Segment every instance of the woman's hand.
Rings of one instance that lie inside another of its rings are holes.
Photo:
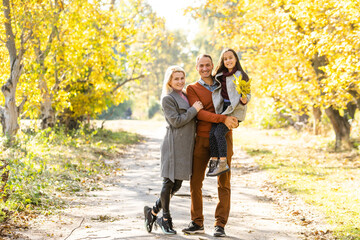
[[[240,102],[245,105],[247,103],[247,99],[246,94],[244,97],[243,95],[240,99]]]
[[[202,108],[203,110],[203,106],[201,102],[199,101],[197,101],[192,105],[197,111],[198,113]]]

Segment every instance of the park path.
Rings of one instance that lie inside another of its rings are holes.
[[[31,223],[28,230],[20,232],[24,239],[61,239],[65,240],[96,239],[217,239],[212,236],[215,206],[217,202],[216,178],[205,178],[203,191],[204,197],[205,234],[199,235],[184,235],[180,230],[187,226],[190,220],[190,206],[189,181],[184,181],[183,186],[180,190],[172,199],[171,208],[174,224],[178,234],[173,236],[165,236],[159,229],[148,234],[144,228],[143,211],[144,205],[152,206],[159,194],[162,182],[159,176],[160,164],[160,144],[165,132],[164,122],[122,120],[106,122],[105,127],[114,129],[118,128],[139,133],[146,137],[144,141],[128,148],[125,155],[117,160],[121,169],[120,173],[109,177],[105,179],[105,187],[100,191],[93,191],[84,196],[74,196],[69,199],[69,206],[58,214],[47,216],[40,216]],[[251,239],[268,240],[303,239],[312,232],[319,230],[321,219],[315,214],[300,200],[286,193],[278,191],[267,182],[266,173],[260,170],[250,157],[240,150],[240,146],[235,146],[233,161],[232,178],[232,199],[230,216],[225,229],[227,234],[226,239]],[[241,131],[241,127],[234,132]]]

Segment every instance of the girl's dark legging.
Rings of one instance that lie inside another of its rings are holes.
[[[162,189],[160,194],[160,198],[156,201],[154,206],[153,207],[153,211],[156,213],[160,212],[161,209],[163,209],[163,217],[167,219],[171,218],[170,210],[169,208],[170,202],[170,198],[180,189],[182,184],[182,180],[176,180],[175,178],[175,182],[173,182],[168,178],[164,178],[163,180],[163,184]]]
[[[227,155],[227,145],[225,136],[229,130],[225,124],[223,123],[213,123],[210,132],[209,141],[210,153],[210,157],[220,158],[221,157],[226,157]],[[226,101],[224,101],[223,107],[223,111],[225,111],[230,104],[230,102]]]
[[[210,133],[209,141],[210,153],[210,157],[217,157],[215,158],[222,157],[226,157],[227,155],[227,145],[225,136],[229,130],[225,124],[223,123],[213,123],[212,126]]]

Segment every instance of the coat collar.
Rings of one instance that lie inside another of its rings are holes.
[[[217,81],[219,84],[219,85],[216,89],[222,88],[221,87],[221,83],[219,79],[221,75],[222,77],[223,73],[224,72],[222,72],[218,73],[214,78],[216,82]],[[229,83],[230,80],[231,82],[235,80],[234,76],[232,74],[231,76],[227,76],[226,78],[227,86]],[[241,73],[238,69],[235,73],[236,78],[237,77],[241,76]]]
[[[238,78],[241,74],[241,71],[239,70],[238,69],[235,73],[235,74]],[[224,74],[222,73],[224,72],[219,72],[221,73],[216,74],[215,79],[216,79]],[[234,76],[230,76],[228,77],[232,77]]]
[[[190,107],[189,103],[184,100],[179,94],[174,91],[173,91],[168,95],[171,95],[175,100],[178,104],[179,108],[184,109],[188,109]],[[183,94],[186,96],[186,95],[184,92]]]

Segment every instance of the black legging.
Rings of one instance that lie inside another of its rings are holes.
[[[211,157],[219,158],[220,157],[226,157],[227,155],[227,147],[226,138],[225,136],[229,130],[225,124],[223,123],[213,123],[211,129],[209,138],[210,156]]]
[[[173,182],[168,178],[164,178],[163,180],[163,184],[159,199],[158,199],[153,207],[153,211],[157,214],[162,208],[163,210],[163,217],[167,219],[171,218],[169,206],[170,204],[170,198],[180,189],[182,184],[182,180],[176,180],[175,178],[175,183]]]
[[[210,157],[214,158],[225,157],[227,156],[227,145],[225,136],[229,130],[227,126],[223,123],[213,123],[210,132],[209,141],[210,153]],[[230,102],[224,102],[223,109],[224,112],[230,104]]]

